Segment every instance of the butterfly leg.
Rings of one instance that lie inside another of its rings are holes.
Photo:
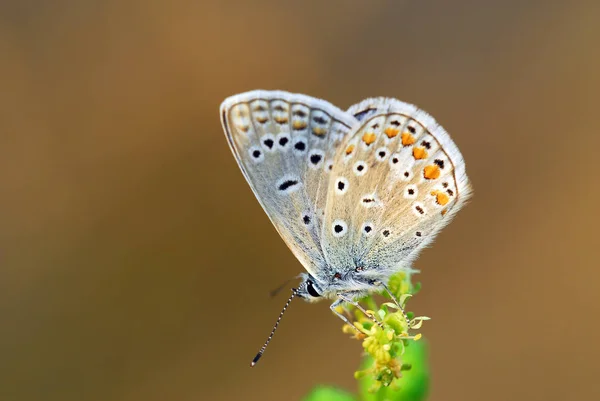
[[[330,306],[330,308],[334,314],[335,314],[341,319],[348,325],[353,328],[353,329],[359,333],[361,332],[347,319],[347,317],[337,311],[336,308],[341,305],[344,301],[344,300],[340,298],[333,302]]]
[[[382,323],[377,320],[376,319],[372,314],[367,312],[359,303],[346,296],[346,294],[338,294],[339,300],[343,302],[346,302],[352,305],[358,309],[366,316],[381,327],[383,328],[383,327]]]
[[[387,292],[393,301],[402,313],[406,323],[409,325],[409,320],[407,315],[404,309],[400,304],[400,303],[396,297],[383,282],[379,282],[378,284],[382,286]]]

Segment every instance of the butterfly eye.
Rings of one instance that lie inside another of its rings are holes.
[[[307,291],[311,296],[316,297],[320,297],[321,295],[316,290],[313,285],[313,282],[310,280],[309,279],[306,283],[306,287]]]

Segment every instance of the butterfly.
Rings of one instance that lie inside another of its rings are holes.
[[[392,98],[368,98],[344,111],[323,100],[304,95],[278,91],[256,90],[228,97],[220,106],[221,121],[230,147],[246,180],[280,235],[307,272],[300,274],[302,280],[286,303],[268,339],[252,362],[253,367],[265,350],[290,302],[295,296],[311,301],[327,298],[333,300],[331,310],[349,325],[347,318],[335,310],[338,305],[348,303],[358,306],[356,300],[385,287],[389,277],[400,270],[410,270],[412,262],[462,207],[471,194],[471,187],[465,169],[464,159],[447,132],[428,114],[415,106]]]

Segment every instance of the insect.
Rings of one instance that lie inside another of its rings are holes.
[[[253,367],[269,344],[285,311],[294,297],[300,297],[310,302],[324,298],[333,299],[331,310],[347,323],[347,318],[336,311],[338,304],[347,303],[360,307],[356,300],[372,292],[384,289],[390,276],[402,269],[408,270],[419,253],[452,218],[470,196],[471,190],[462,155],[446,131],[429,115],[415,106],[390,98],[369,98],[343,111],[326,101],[299,94],[277,91],[256,90],[229,97],[220,105],[221,121],[231,149],[242,171],[258,200],[285,242],[306,270],[297,289],[292,289],[292,293],[267,340],[252,362]]]

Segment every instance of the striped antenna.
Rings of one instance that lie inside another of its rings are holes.
[[[260,350],[254,358],[251,363],[251,367],[254,367],[262,356],[268,345],[273,337],[276,330],[286,310],[290,304],[292,300],[297,294],[297,289],[292,287],[292,294],[287,301],[280,314],[269,336],[264,344]]]

